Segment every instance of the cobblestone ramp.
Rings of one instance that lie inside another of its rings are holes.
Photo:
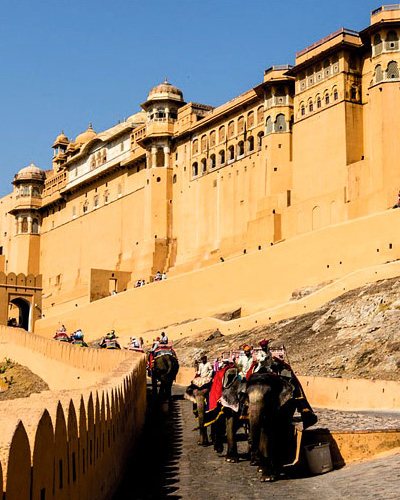
[[[127,472],[120,489],[113,498],[120,500],[226,500],[255,500],[262,499],[285,500],[368,500],[373,499],[398,500],[400,483],[400,454],[353,465],[319,476],[284,479],[271,484],[259,483],[257,471],[243,458],[247,447],[243,434],[239,436],[239,452],[242,458],[238,464],[226,463],[222,456],[218,456],[211,447],[204,448],[197,445],[196,423],[192,413],[192,404],[182,398],[183,388],[174,387],[174,399],[169,413],[163,415],[149,407],[147,424],[139,448],[127,467]]]

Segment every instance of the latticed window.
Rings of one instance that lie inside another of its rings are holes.
[[[210,133],[210,147],[214,147],[216,143],[216,134],[215,130]]]
[[[382,40],[380,35],[378,34],[376,34],[373,42],[375,55],[382,53]]]
[[[201,139],[201,151],[204,152],[207,150],[207,136],[205,135],[203,135]]]
[[[375,82],[378,83],[382,81],[383,79],[383,74],[382,70],[381,65],[377,65],[375,68]]]
[[[257,122],[258,124],[263,123],[264,117],[264,110],[263,106],[260,106],[257,110]]]
[[[238,120],[238,133],[240,133],[244,132],[244,117],[242,116],[240,116]]]
[[[275,121],[275,131],[279,132],[286,131],[286,120],[284,114],[278,114]],[[312,103],[310,100],[310,107],[311,105],[310,111],[312,111]]]
[[[270,116],[268,116],[266,120],[266,134],[272,133],[272,120]]]
[[[229,121],[228,128],[228,138],[230,138],[234,136],[234,123],[232,120],[230,123]]]
[[[390,79],[399,78],[399,71],[397,62],[393,61],[392,61],[388,63],[386,74],[387,72],[387,78]]]
[[[219,142],[223,142],[225,139],[225,127],[223,126],[222,125],[219,129]]]

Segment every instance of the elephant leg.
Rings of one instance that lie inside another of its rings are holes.
[[[199,439],[198,444],[202,446],[208,446],[208,438],[207,429],[204,424],[205,422],[205,399],[203,394],[196,397],[197,403],[198,419],[199,433]]]
[[[249,423],[250,429],[248,443],[249,443],[250,465],[258,465],[260,461],[260,455],[259,451],[261,431],[261,416],[262,406],[261,401],[250,402],[249,413]]]
[[[154,367],[153,366],[152,375],[152,390],[153,400],[155,401],[157,397],[157,379],[155,373]]]
[[[226,422],[227,444],[227,451],[226,460],[229,462],[238,462],[238,457],[236,437],[236,419],[237,415],[229,408],[226,415]]]
[[[213,423],[211,427],[211,434],[214,447],[214,449],[218,454],[222,454],[223,450],[223,446],[224,430],[225,426],[224,417],[225,416],[221,415],[216,422]]]
[[[259,471],[261,472],[260,481],[265,482],[271,482],[275,481],[278,477],[278,472],[274,466],[272,458],[273,456],[273,451],[272,449],[273,445],[271,437],[269,436],[266,428],[262,426],[260,434],[260,444],[259,448],[260,452],[260,466]]]

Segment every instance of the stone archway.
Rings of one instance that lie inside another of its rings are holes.
[[[11,299],[9,304],[18,307],[18,320],[16,325],[28,331],[31,329],[31,303],[27,300],[21,297]]]

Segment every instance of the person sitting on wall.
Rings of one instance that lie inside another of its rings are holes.
[[[160,281],[162,279],[162,275],[160,271],[157,271],[156,275],[154,279],[154,281]]]
[[[161,334],[160,345],[167,345],[168,343],[168,337],[165,332],[162,332]]]
[[[399,189],[398,198],[398,199],[396,203],[393,207],[394,208],[399,208],[400,206],[400,191]]]
[[[137,288],[142,286],[142,280],[139,279],[134,286],[134,288]]]
[[[145,286],[146,283],[144,279],[142,279],[140,287],[141,286]]]
[[[161,278],[163,280],[167,279],[167,276],[165,272],[163,272]]]

